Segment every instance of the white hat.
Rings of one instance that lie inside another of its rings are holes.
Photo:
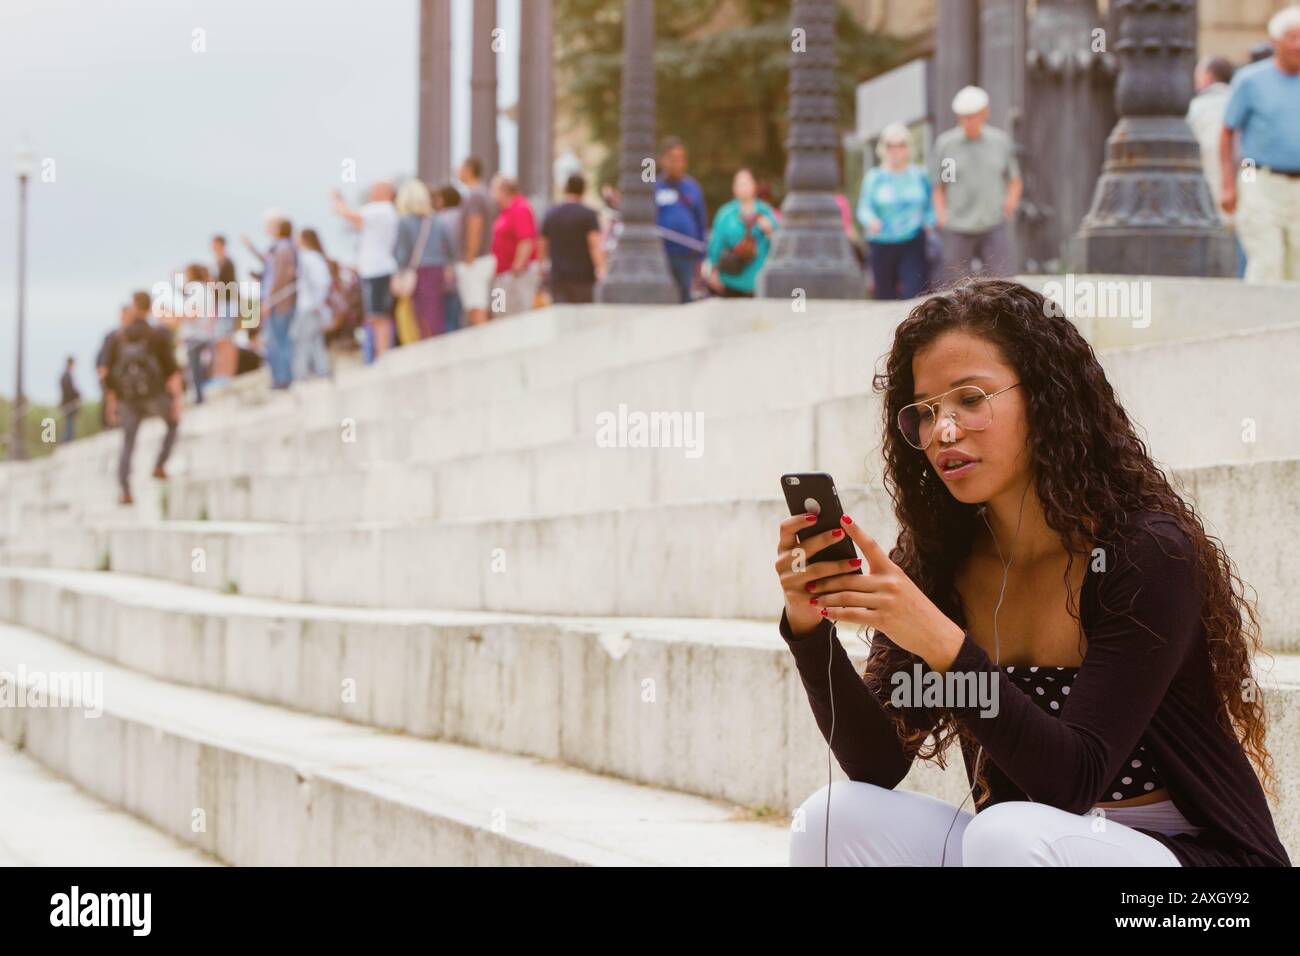
[[[1294,29],[1300,28],[1300,6],[1290,6],[1280,10],[1269,19],[1267,26],[1267,33],[1272,40],[1279,41],[1283,40],[1287,33]]]
[[[967,86],[958,91],[952,102],[952,111],[959,116],[970,115],[979,112],[989,106],[989,96],[982,88],[975,86]]]

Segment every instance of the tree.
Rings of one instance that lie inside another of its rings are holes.
[[[679,135],[689,147],[693,175],[701,182],[710,210],[731,198],[731,179],[735,170],[745,165],[772,184],[779,200],[786,159],[787,81],[791,39],[789,0],[731,0],[713,4],[690,0],[657,0],[655,54],[659,135]],[[589,127],[593,139],[608,147],[607,158],[598,171],[597,181],[617,183],[623,0],[556,0],[560,96],[571,111]],[[839,110],[845,126],[850,125],[856,84],[901,62],[906,48],[898,38],[865,33],[841,6],[837,19],[837,49]]]
[[[63,419],[58,407],[27,401],[24,410],[24,447],[28,458],[39,458],[52,454],[62,433]],[[76,421],[76,435],[78,439],[87,437],[100,431],[100,402],[96,400],[83,400]],[[12,422],[13,404],[11,398],[0,396],[0,463],[7,459],[12,435]],[[46,441],[46,437],[53,437],[56,441]]]

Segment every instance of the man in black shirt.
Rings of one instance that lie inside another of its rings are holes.
[[[550,259],[550,287],[554,303],[592,303],[595,280],[604,275],[605,261],[598,220],[594,211],[581,202],[586,187],[584,177],[574,174],[566,181],[564,201],[548,210],[542,225],[539,254],[543,261]]]
[[[75,359],[71,355],[66,359],[65,370],[60,380],[61,398],[60,409],[64,417],[64,430],[62,442],[71,442],[75,437],[75,425],[77,413],[80,407],[80,393],[76,386],[73,374]]]
[[[183,400],[183,379],[175,357],[175,346],[170,332],[149,322],[151,302],[148,292],[136,292],[133,297],[133,314],[130,322],[110,338],[104,350],[102,372],[109,404],[109,420],[120,419],[124,434],[123,449],[119,460],[120,504],[132,504],[129,481],[135,438],[142,420],[154,414],[162,417],[168,427],[153,472],[154,478],[166,478],[164,467],[175,441]]]

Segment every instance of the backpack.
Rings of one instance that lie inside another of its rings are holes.
[[[132,337],[127,329],[119,340],[116,359],[113,369],[113,376],[117,394],[124,401],[138,404],[146,401],[161,393],[163,385],[161,369],[151,347],[151,336],[148,332]]]

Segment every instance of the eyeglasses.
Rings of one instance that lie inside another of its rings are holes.
[[[943,418],[950,423],[943,426],[946,435],[955,426],[967,430],[984,430],[993,421],[991,398],[1018,386],[1018,382],[989,395],[976,385],[962,385],[928,401],[911,404],[900,410],[897,424],[905,439],[915,448],[923,450],[931,443],[936,422]]]

